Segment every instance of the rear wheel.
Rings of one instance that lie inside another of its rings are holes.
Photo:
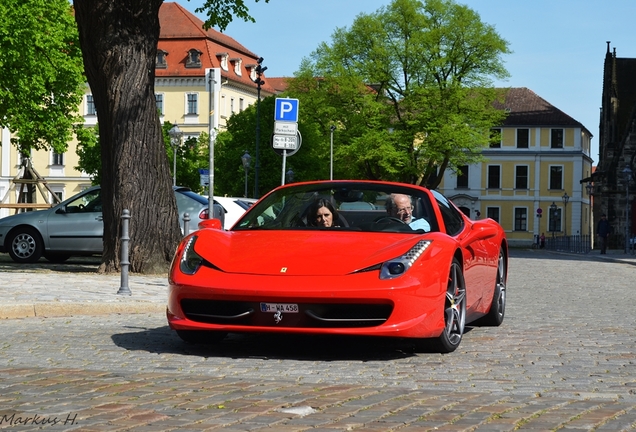
[[[43,242],[39,234],[35,229],[28,227],[22,227],[11,233],[8,239],[8,252],[13,261],[17,263],[34,263],[38,261],[42,255],[43,249]]]
[[[466,287],[462,269],[459,262],[455,257],[451,265],[447,286],[446,296],[444,306],[444,317],[445,325],[442,333],[437,340],[439,351],[445,353],[454,352],[459,345],[462,339],[465,326],[466,314]]]
[[[224,332],[212,331],[184,330],[176,330],[177,335],[184,341],[191,344],[202,344],[218,342],[225,338],[225,336],[228,334]]]
[[[501,325],[504,319],[506,299],[506,288],[507,274],[506,259],[503,248],[501,248],[499,253],[497,269],[496,282],[493,297],[489,313],[479,320],[478,324],[486,326],[497,326]]]

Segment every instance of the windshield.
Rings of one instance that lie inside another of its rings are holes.
[[[428,193],[422,189],[381,183],[331,182],[303,184],[278,189],[264,198],[239,220],[233,230],[304,230],[329,229],[343,231],[389,232],[402,232],[407,233],[437,231],[438,227],[434,215]]]

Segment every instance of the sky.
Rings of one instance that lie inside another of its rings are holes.
[[[508,41],[511,53],[502,58],[511,77],[505,81],[495,81],[495,86],[526,87],[582,124],[592,135],[592,158],[598,162],[599,118],[602,92],[603,64],[609,40],[611,50],[616,49],[617,57],[636,58],[636,28],[633,21],[636,16],[636,0],[455,0],[477,12],[483,22],[492,26],[502,38]],[[267,3],[244,0],[256,22],[248,23],[238,20],[231,23],[224,32],[264,59],[263,65],[269,67],[264,76],[276,77],[293,76],[304,57],[308,57],[323,41],[329,43],[336,28],[349,28],[359,13],[372,13],[389,4],[391,0],[271,0]],[[203,4],[203,0],[179,0],[180,4],[192,12]],[[204,14],[197,14],[204,21]]]

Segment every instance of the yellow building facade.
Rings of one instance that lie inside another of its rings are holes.
[[[503,125],[496,129],[501,139],[483,151],[484,162],[462,167],[460,174],[450,171],[446,172],[439,190],[449,197],[472,219],[490,217],[498,221],[505,230],[511,245],[529,246],[543,233],[546,237],[588,235],[592,233],[590,197],[581,179],[589,177],[592,171],[591,146],[592,135],[584,126],[526,88],[513,88],[508,90],[504,108],[509,114]]]

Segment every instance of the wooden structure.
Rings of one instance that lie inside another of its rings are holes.
[[[11,182],[20,186],[17,203],[8,203],[6,202],[14,188],[10,187],[0,202],[0,208],[8,208],[15,209],[16,214],[21,210],[45,209],[53,206],[61,201],[53,191],[48,187],[46,180],[33,168],[30,158],[25,158],[23,164],[18,173]],[[25,198],[24,192],[28,185],[35,185],[44,199],[44,203],[40,203],[22,202]],[[53,198],[54,203],[49,203],[47,190]]]

